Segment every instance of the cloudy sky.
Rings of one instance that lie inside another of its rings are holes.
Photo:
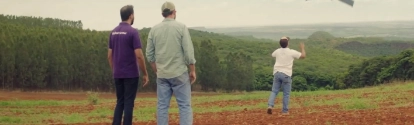
[[[196,26],[217,27],[251,26],[274,25],[303,24],[346,22],[377,21],[408,20],[414,20],[414,0],[356,0],[353,8],[336,0],[233,0],[168,0],[176,4],[177,14],[177,21],[183,22],[190,27]],[[162,21],[161,10],[161,5],[166,0],[0,0],[0,14],[6,14],[32,16],[51,17],[72,20],[82,20],[85,28],[100,30],[109,30],[115,27],[120,21],[119,11],[122,6],[129,4],[134,5],[135,11],[135,22],[134,27],[139,28],[146,27],[150,27]]]

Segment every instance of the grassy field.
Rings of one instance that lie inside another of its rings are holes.
[[[291,93],[290,110],[290,115],[285,116],[279,115],[278,111],[281,109],[281,92],[276,100],[275,112],[271,115],[266,114],[267,101],[269,92],[259,92],[231,94],[194,93],[192,102],[194,114],[194,124],[197,125],[265,125],[288,124],[330,125],[337,124],[343,125],[372,124],[414,124],[414,83],[395,83],[392,85],[385,85],[369,88],[334,91],[297,92]],[[99,95],[83,93],[38,93],[16,92],[0,92],[0,124],[106,124],[110,124],[115,103],[114,94],[100,93]],[[155,124],[156,101],[155,94],[147,93],[139,93],[135,102],[134,119],[135,124],[142,125],[150,125]],[[172,99],[170,113],[170,124],[178,124],[178,109],[175,99]]]

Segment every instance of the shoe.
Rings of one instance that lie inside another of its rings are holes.
[[[267,110],[267,114],[272,114],[272,108],[268,108]]]
[[[283,115],[289,115],[289,113],[288,112],[284,112],[284,113],[281,114]]]

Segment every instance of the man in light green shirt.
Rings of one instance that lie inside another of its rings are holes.
[[[193,119],[191,103],[191,85],[196,79],[195,63],[196,61],[194,57],[194,49],[188,29],[184,24],[175,21],[176,16],[176,12],[174,4],[170,2],[166,2],[161,6],[162,14],[165,19],[160,23],[151,28],[148,36],[146,54],[147,59],[151,64],[152,69],[157,73],[157,96],[158,100],[157,107],[157,125],[168,125],[168,110],[172,94],[174,93],[179,108],[180,120],[180,125],[193,125]],[[188,66],[190,70],[188,74]]]

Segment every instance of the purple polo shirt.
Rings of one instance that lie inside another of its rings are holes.
[[[139,35],[138,30],[135,29],[131,27],[131,25],[127,23],[121,22],[117,27],[113,29],[110,35],[109,45],[108,45],[111,50],[112,48],[113,76],[115,78],[131,78],[138,77],[139,75],[139,69],[134,51],[136,49],[141,49],[141,43]]]

